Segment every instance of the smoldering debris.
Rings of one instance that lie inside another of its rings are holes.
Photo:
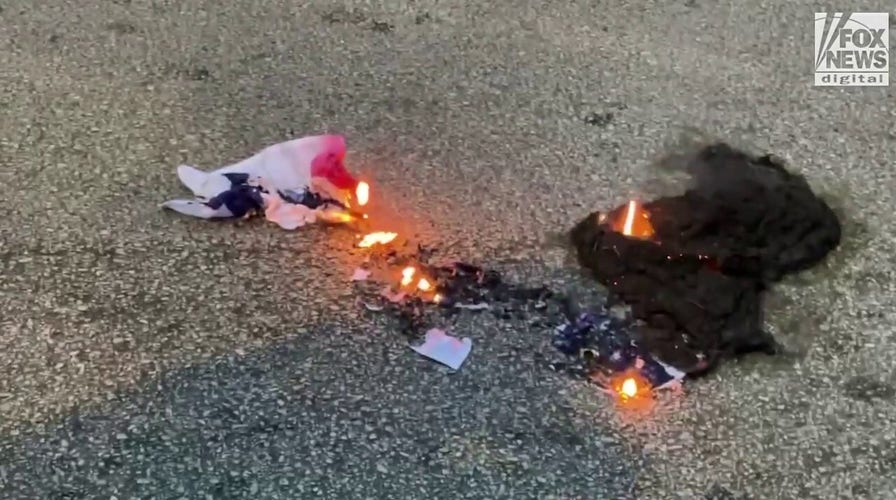
[[[488,313],[502,319],[520,318],[528,311],[545,311],[556,294],[546,286],[529,287],[509,283],[496,271],[465,262],[453,261],[430,263],[434,250],[418,246],[414,251],[403,254],[396,249],[391,249],[379,256],[372,256],[373,260],[380,261],[380,267],[389,267],[393,279],[391,283],[378,283],[375,296],[365,299],[365,306],[369,311],[386,313],[398,320],[400,331],[409,338],[417,338],[429,329],[439,327],[464,311],[475,314]],[[390,273],[372,273],[378,277]]]
[[[632,334],[639,343],[659,359],[691,375],[704,373],[724,358],[750,352],[776,353],[781,349],[772,336],[763,330],[762,292],[785,275],[814,267],[841,243],[841,224],[833,210],[815,195],[804,178],[787,170],[779,161],[770,156],[753,157],[721,142],[701,149],[687,160],[694,185],[678,196],[660,198],[642,205],[653,231],[650,237],[625,236],[613,223],[627,216],[627,205],[605,214],[595,211],[575,226],[570,235],[581,264],[619,300],[631,306],[633,316],[641,323]]]

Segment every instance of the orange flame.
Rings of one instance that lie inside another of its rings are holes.
[[[649,381],[639,373],[637,368],[632,368],[623,373],[611,377],[606,385],[622,402],[631,403],[647,399],[643,397],[651,393],[651,385]]]
[[[324,212],[319,216],[326,221],[332,223],[347,223],[355,220],[355,217],[351,214],[343,212]]]
[[[622,234],[639,238],[651,238],[654,234],[654,230],[649,218],[647,211],[640,207],[635,200],[630,200],[626,209],[624,220],[621,230]]]
[[[365,235],[359,243],[358,246],[362,248],[367,248],[377,244],[386,244],[391,242],[397,237],[397,233],[389,232],[376,232]]]
[[[402,278],[400,282],[402,286],[406,286],[410,284],[412,280],[415,273],[415,267],[406,267],[402,272]]]
[[[368,183],[361,181],[357,185],[355,194],[359,205],[362,206],[366,205],[369,201],[370,197],[370,187]]]
[[[413,266],[408,266],[403,269],[401,274],[400,285],[402,287],[409,287],[417,274],[417,269]],[[434,287],[431,281],[425,277],[420,276],[415,286],[417,290],[425,293],[434,292]],[[440,294],[434,293],[432,297],[433,302],[439,303],[443,298]]]
[[[626,378],[623,382],[619,390],[620,395],[625,398],[633,398],[637,395],[638,391],[638,387],[637,383],[634,378]]]

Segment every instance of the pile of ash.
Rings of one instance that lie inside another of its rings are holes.
[[[570,234],[580,262],[610,291],[612,299],[627,303],[639,324],[632,334],[637,343],[662,361],[692,375],[702,374],[727,357],[750,352],[778,352],[779,344],[763,329],[762,292],[786,274],[808,269],[822,260],[840,244],[841,226],[837,216],[825,202],[817,198],[804,178],[788,171],[771,156],[753,157],[723,143],[702,148],[688,163],[695,183],[682,195],[657,199],[643,205],[654,233],[649,239],[623,235],[613,223],[626,215],[626,205],[606,214],[592,213],[574,227]]]

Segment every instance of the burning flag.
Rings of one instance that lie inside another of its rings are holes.
[[[193,194],[194,200],[168,200],[162,206],[182,214],[205,219],[224,218],[240,218],[256,213],[264,213],[267,219],[286,229],[294,229],[319,219],[334,222],[348,222],[361,215],[333,213],[347,210],[353,189],[365,200],[369,199],[369,186],[358,182],[348,171],[343,162],[346,150],[344,137],[337,135],[322,135],[296,139],[268,146],[249,158],[209,172],[187,165],[181,165],[177,170],[178,178]]]

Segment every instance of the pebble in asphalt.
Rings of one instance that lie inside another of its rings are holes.
[[[29,498],[886,498],[896,488],[892,328],[894,308],[893,164],[896,159],[896,100],[891,89],[823,89],[810,86],[811,11],[800,5],[747,2],[370,2],[200,1],[29,2],[9,0],[0,7],[0,105],[4,113],[0,143],[0,263],[3,267],[0,334],[0,498]],[[660,172],[646,167],[684,128],[784,156],[842,211],[847,227],[844,245],[824,266],[786,282],[769,297],[768,324],[795,352],[780,358],[753,357],[727,366],[644,417],[619,413],[591,388],[546,371],[538,359],[549,351],[545,332],[482,318],[457,326],[475,342],[472,356],[453,376],[410,352],[388,323],[356,314],[348,276],[359,258],[345,233],[314,230],[287,233],[257,221],[216,224],[186,220],[158,210],[158,204],[179,190],[173,167],[184,162],[210,167],[250,154],[262,145],[306,133],[337,131],[349,137],[350,163],[374,178],[378,196],[396,208],[410,233],[466,259],[503,263],[517,278],[584,289],[593,287],[544,239],[593,209],[661,192]]]

